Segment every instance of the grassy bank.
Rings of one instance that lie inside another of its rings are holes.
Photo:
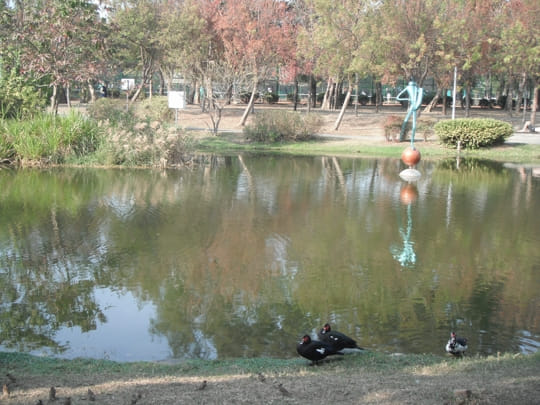
[[[244,109],[232,107],[225,110],[218,136],[210,135],[208,116],[195,106],[180,112],[179,125],[175,125],[175,120],[165,98],[156,98],[137,103],[127,112],[122,101],[104,98],[88,108],[78,109],[79,113],[68,110],[58,117],[42,114],[24,121],[0,121],[0,160],[4,163],[8,162],[24,164],[61,164],[91,166],[181,167],[190,161],[193,153],[223,153],[258,152],[300,155],[326,155],[356,157],[382,157],[399,158],[409,142],[388,142],[385,133],[388,113],[365,112],[361,114],[346,116],[338,132],[333,129],[334,113],[322,111],[311,112],[311,121],[305,121],[305,115],[296,116],[299,122],[284,120],[292,115],[285,106],[279,107],[269,116],[283,118],[282,126],[300,131],[302,142],[290,134],[287,139],[271,143],[253,141],[262,137],[251,134],[249,142],[242,131],[246,128],[237,124]],[[507,162],[534,164],[540,163],[540,145],[506,145],[461,151],[459,156]],[[429,139],[418,135],[416,145],[425,161],[457,157],[459,151],[443,146],[432,134]],[[304,132],[320,135],[307,140]],[[429,118],[434,122],[444,117],[438,115]],[[391,113],[397,117],[404,112],[398,110]],[[490,112],[498,119],[506,116]],[[274,138],[262,136],[267,141]],[[321,134],[334,134],[326,137]],[[264,107],[258,107],[264,113]]]
[[[66,116],[60,117],[49,114],[38,114],[32,118],[21,120],[12,119],[6,120],[0,120],[0,159],[16,161],[31,164],[55,164],[64,163],[71,158],[75,159],[92,154],[98,149],[103,139],[98,123],[75,112],[72,112]]]
[[[309,141],[292,143],[274,143],[270,144],[252,143],[246,143],[241,133],[224,133],[219,136],[198,136],[194,146],[195,150],[202,153],[221,153],[258,152],[298,155],[330,155],[348,157],[380,157],[399,158],[404,149],[409,146],[409,142],[397,143],[385,143],[378,141],[358,139],[354,140],[343,138],[339,140],[322,136]],[[506,162],[535,164],[540,163],[540,145],[504,145],[485,149],[467,150],[460,151],[442,146],[435,141],[419,142],[414,145],[421,151],[422,159],[433,160],[448,158],[454,158],[458,156]]]
[[[70,110],[61,116],[41,113],[23,120],[12,119],[0,120],[0,161],[5,164],[28,166],[68,165],[95,166],[156,167],[170,167],[183,166],[185,157],[189,152],[191,139],[185,131],[174,126],[168,117],[153,116],[154,107],[147,111],[147,104],[141,103],[136,110],[143,110],[139,116],[132,110],[126,112],[124,107],[119,105],[117,101],[110,102],[104,98],[104,102],[98,103],[86,113],[75,110]]]
[[[59,398],[71,397],[71,403],[87,403],[90,389],[95,396],[95,403],[143,403],[148,404],[193,403],[318,403],[329,401],[334,403],[415,404],[491,403],[504,404],[511,403],[536,404],[540,388],[540,354],[457,358],[428,355],[391,355],[373,352],[345,355],[311,367],[306,360],[301,358],[287,360],[262,358],[213,361],[193,360],[172,364],[147,362],[119,363],[102,360],[60,360],[20,354],[0,353],[4,383],[9,383],[11,390],[10,397],[2,403],[12,404],[35,403],[40,399],[45,402],[53,385]]]

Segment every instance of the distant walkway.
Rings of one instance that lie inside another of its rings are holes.
[[[505,143],[510,144],[523,144],[540,145],[540,133],[536,132],[534,133],[520,132],[516,132],[505,141]]]
[[[505,141],[506,144],[519,144],[540,145],[540,133],[526,133],[516,132]],[[320,138],[339,139],[364,140],[365,141],[373,140],[375,138],[373,136],[359,135],[335,134],[318,134],[317,136],[322,137]],[[417,142],[423,142],[423,139],[420,137],[414,141]]]

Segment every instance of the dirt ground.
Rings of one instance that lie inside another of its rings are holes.
[[[399,105],[384,105],[377,113],[374,106],[360,106],[356,111],[351,107],[344,115],[337,129],[334,128],[340,111],[322,111],[317,109],[311,110],[323,119],[323,125],[319,134],[336,137],[335,142],[361,143],[387,143],[384,132],[384,123],[388,116],[406,117],[406,110]],[[208,130],[212,129],[212,122],[208,113],[202,113],[199,106],[188,105],[186,109],[178,111],[178,123],[181,127]],[[509,122],[517,132],[523,125],[523,112],[514,112],[511,117],[507,112],[497,108],[493,109],[471,108],[469,117],[476,118],[492,118]],[[223,114],[219,124],[219,132],[241,132],[243,128],[240,124],[240,120],[244,111],[245,105],[228,106],[223,110]],[[433,112],[421,114],[421,118],[435,122],[451,118],[451,110],[447,109],[447,115],[443,115],[441,108],[437,108]],[[292,106],[288,104],[256,104],[255,112],[270,108],[281,108],[287,111],[292,111]],[[465,117],[465,111],[460,108],[455,111],[456,118]],[[298,111],[307,112],[306,106],[300,106]],[[247,122],[248,124],[254,115],[250,115]],[[524,117],[528,119],[529,113]]]
[[[9,374],[16,382],[10,385],[10,394],[0,398],[0,404],[189,404],[319,404],[323,403],[344,404],[477,404],[520,405],[537,404],[540,397],[540,363],[537,355],[535,361],[514,362],[511,355],[504,356],[507,360],[451,359],[432,366],[409,365],[406,355],[401,359],[388,355],[389,366],[385,369],[378,365],[373,371],[368,360],[362,360],[362,353],[348,359],[331,360],[318,366],[311,366],[300,360],[283,373],[276,371],[264,373],[246,374],[241,371],[218,376],[204,375],[189,377],[174,372],[168,375],[152,376],[147,373],[138,377],[127,378],[106,371],[89,375],[72,374],[68,372],[53,377],[49,375],[27,377]],[[464,363],[455,367],[455,361]],[[51,386],[55,392],[51,396]]]
[[[406,111],[398,107],[391,107],[386,112],[377,113],[371,108],[358,111],[358,116],[352,110],[345,115],[338,130],[334,130],[334,125],[338,115],[337,111],[326,112],[318,110],[312,110],[323,119],[323,123],[322,133],[341,135],[363,135],[384,136],[382,129],[382,120],[386,115],[395,113],[404,115]],[[210,116],[206,113],[202,113],[198,106],[188,105],[185,110],[180,110],[178,117],[179,125],[189,127],[209,129],[212,127]],[[218,128],[223,131],[236,131],[241,132],[243,127],[240,124],[240,120],[244,111],[245,106],[241,105],[237,106],[228,106],[223,110],[223,114]],[[285,104],[257,104],[255,107],[255,112],[267,109],[281,108],[285,111],[292,111],[292,106]],[[249,114],[247,124],[251,121],[253,114]],[[305,107],[299,109],[302,113],[307,111]],[[379,131],[373,134],[373,130]]]

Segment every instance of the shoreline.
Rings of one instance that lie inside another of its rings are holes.
[[[9,385],[10,395],[1,399],[4,404],[20,404],[53,403],[48,399],[53,386],[58,404],[66,403],[68,396],[71,404],[135,404],[227,403],[314,404],[329,401],[336,403],[367,404],[507,404],[536,404],[540,388],[540,353],[523,355],[510,353],[484,357],[475,356],[459,358],[429,355],[388,354],[368,351],[364,353],[348,354],[337,359],[325,360],[320,366],[312,366],[303,358],[285,360],[264,358],[219,360],[188,360],[174,365],[151,362],[120,363],[104,360],[43,358],[24,354],[0,352],[4,384]]]

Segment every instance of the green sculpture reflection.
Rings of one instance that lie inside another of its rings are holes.
[[[421,105],[423,96],[423,88],[419,88],[414,81],[410,81],[405,89],[403,90],[397,95],[396,100],[401,101],[408,101],[408,111],[401,128],[400,135],[400,141],[403,141],[406,127],[408,121],[412,114],[411,147],[414,147],[414,140],[416,128],[416,124],[417,112]],[[406,91],[407,93],[407,97],[401,97]]]
[[[401,237],[403,241],[403,245],[401,249],[395,246],[391,249],[394,259],[398,261],[402,267],[408,267],[413,266],[416,262],[416,254],[414,250],[414,243],[411,239],[412,224],[411,209],[411,204],[408,204],[407,209],[407,223],[406,227],[400,226],[399,231]]]
[[[416,187],[413,183],[408,183],[401,188],[400,195],[401,203],[407,207],[407,219],[406,226],[399,226],[399,232],[403,242],[403,246],[401,248],[396,246],[391,246],[391,252],[395,260],[399,262],[402,267],[411,267],[415,265],[416,261],[416,254],[414,250],[414,243],[411,239],[411,236],[413,224],[411,209],[412,205],[416,200],[418,196],[418,191]]]

